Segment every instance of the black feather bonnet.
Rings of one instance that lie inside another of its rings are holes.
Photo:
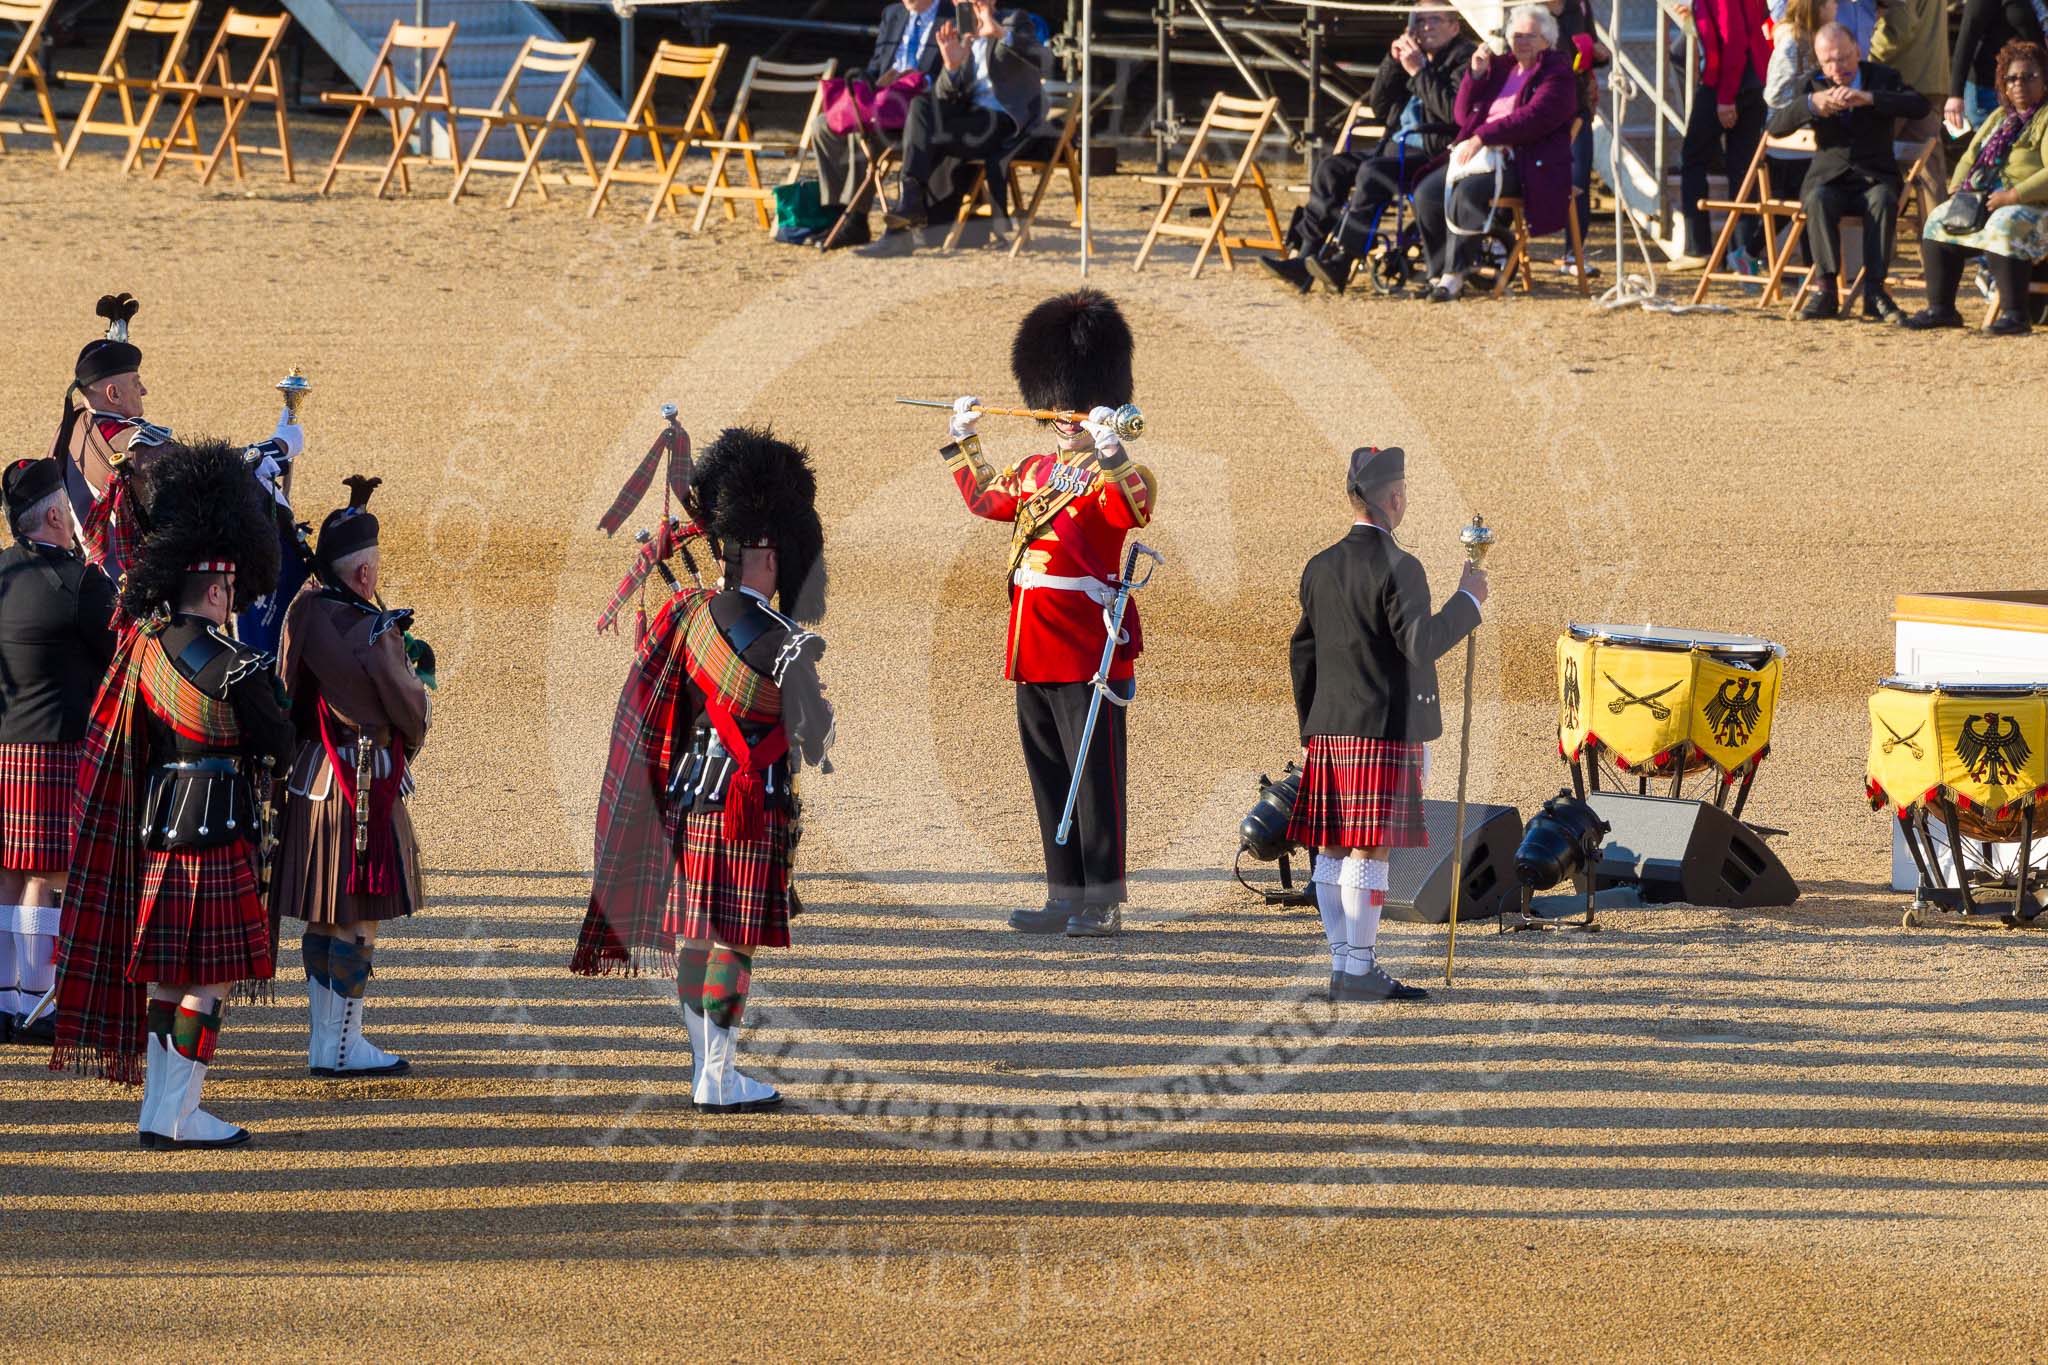
[[[826,576],[823,560],[823,530],[816,508],[816,480],[809,455],[803,448],[775,438],[767,428],[729,427],[696,457],[691,487],[715,555],[724,563],[728,585],[737,586],[741,551],[747,546],[771,543],[778,549],[778,607],[785,615],[813,623],[824,615]]]
[[[243,460],[242,447],[207,438],[158,448],[145,465],[143,494],[148,528],[123,582],[123,601],[130,615],[143,619],[176,602],[183,576],[196,565],[230,563],[236,570],[234,610],[241,611],[274,588],[279,570],[279,537],[271,502]]]

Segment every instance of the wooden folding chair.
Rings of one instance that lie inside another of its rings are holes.
[[[900,147],[887,142],[879,134],[863,133],[858,135],[867,159],[867,169],[843,212],[826,234],[821,246],[828,251],[835,247],[843,231],[858,218],[864,222],[868,214],[870,201],[880,195],[886,208],[887,200],[883,190],[887,174],[900,157]]]
[[[1191,270],[1191,278],[1198,277],[1212,249],[1219,251],[1227,268],[1234,269],[1232,248],[1284,250],[1274,203],[1256,156],[1278,109],[1278,98],[1252,100],[1221,93],[1215,94],[1176,174],[1140,176],[1141,181],[1167,190],[1134,262],[1134,270],[1142,270],[1160,236],[1197,240],[1202,244]],[[1224,232],[1231,212],[1248,179],[1260,197],[1269,231],[1268,238],[1230,237]],[[1207,160],[1207,141],[1218,133],[1243,135],[1246,147],[1226,178],[1211,173]],[[1208,223],[1204,226],[1169,221],[1182,192],[1199,187],[1208,202]]]
[[[202,186],[210,183],[224,155],[228,156],[235,182],[244,180],[243,156],[272,156],[281,159],[285,181],[295,183],[284,92],[277,50],[291,22],[290,15],[255,16],[229,8],[191,83],[165,82],[165,89],[183,94],[172,126],[190,119],[200,99],[221,100],[224,128],[210,153],[179,149],[166,140],[151,169],[150,179],[158,178],[170,160],[194,163]],[[268,104],[274,112],[278,140],[274,147],[244,142],[238,130],[252,103]],[[249,62],[247,80],[236,80],[229,44],[236,40],[261,44]]]
[[[1019,255],[1030,238],[1031,230],[1055,173],[1065,172],[1073,202],[1073,226],[1081,228],[1081,192],[1082,166],[1076,146],[1081,122],[1081,107],[1077,97],[1078,86],[1072,82],[1048,80],[1043,85],[1048,110],[1043,125],[1059,130],[1049,150],[1039,157],[1021,155],[1011,160],[1008,169],[1010,196],[1016,231],[1009,255]],[[1021,171],[1034,170],[1039,178],[1028,200],[1023,194]],[[1092,229],[1086,249],[1093,254]],[[1106,88],[1097,99],[1106,98],[1110,91]]]
[[[692,47],[661,40],[624,121],[589,120],[588,127],[617,131],[617,136],[586,213],[594,218],[604,204],[613,183],[654,185],[657,190],[644,218],[650,225],[663,210],[675,212],[674,198],[692,193],[690,185],[675,183],[685,157],[697,139],[718,140],[719,130],[708,114],[716,80],[730,49],[724,43],[711,48]],[[665,79],[695,84],[683,122],[667,125],[659,120],[655,107],[656,90]],[[631,142],[644,137],[655,164],[652,170],[622,169],[621,164]],[[669,139],[670,153],[663,152],[663,138]]]
[[[458,110],[461,116],[479,118],[480,125],[449,195],[449,203],[458,202],[470,177],[479,170],[516,176],[505,206],[514,208],[529,182],[547,199],[546,177],[536,170],[548,137],[559,132],[571,138],[584,166],[588,184],[595,185],[598,173],[587,139],[585,125],[571,103],[576,85],[595,47],[594,38],[572,43],[539,39],[527,37],[489,108]],[[522,111],[516,93],[524,77],[554,77],[559,81],[544,113],[536,115]],[[494,133],[509,127],[517,137],[522,155],[518,160],[485,157],[486,146]],[[565,174],[560,183],[578,183]]]
[[[1939,146],[1938,138],[1931,138],[1918,146],[1909,167],[1903,173],[1904,192],[1900,198],[1898,222],[1894,230],[1895,245],[1908,239],[1904,229],[1908,223],[1923,221],[1933,208],[1929,168]],[[1789,314],[1796,315],[1813,287],[1815,271],[1804,267],[1800,287],[1793,299]],[[1924,288],[1924,279],[1888,274],[1884,283],[1887,287]],[[1866,262],[1842,291],[1842,298],[1855,298],[1862,288],[1867,270]],[[1784,272],[1782,268],[1773,274],[1773,285]],[[1805,217],[1802,209],[1799,225],[1803,228]],[[1783,254],[1789,256],[1790,240]],[[1767,298],[1776,297],[1767,289]]]
[[[49,96],[48,85],[36,55],[42,31],[54,8],[56,0],[0,0],[0,21],[23,25],[23,30],[14,51],[0,71],[0,109],[4,105],[16,81],[25,77],[39,107],[40,117],[36,122],[0,114],[0,152],[5,152],[5,134],[48,136],[55,151],[62,155],[63,141]]]
[[[58,71],[58,80],[90,87],[70,137],[59,158],[59,169],[68,169],[85,135],[120,137],[129,145],[121,167],[123,175],[133,168],[144,149],[173,143],[197,151],[201,145],[189,111],[173,123],[169,136],[162,145],[149,137],[149,129],[166,95],[166,84],[190,82],[181,62],[200,12],[200,0],[129,0],[96,72]],[[157,37],[163,42],[162,59],[153,75],[135,76],[128,69],[126,50],[128,42],[139,34]],[[120,119],[95,118],[101,98],[109,91],[115,92],[120,108]],[[134,101],[137,95],[146,96],[139,118]]]
[[[1507,255],[1496,277],[1492,293],[1495,299],[1503,298],[1511,282],[1518,280],[1523,294],[1533,293],[1533,278],[1531,266],[1531,239],[1527,227],[1524,198],[1517,196],[1501,196],[1494,201],[1495,210],[1505,210],[1509,215],[1509,241]],[[1567,199],[1567,238],[1574,262],[1577,285],[1582,298],[1589,297],[1589,284],[1582,229],[1577,213],[1576,198]],[[1574,120],[1571,137],[1576,138],[1581,121]]]
[[[351,111],[318,193],[326,195],[342,172],[378,175],[376,197],[382,198],[395,177],[403,193],[410,193],[410,166],[444,166],[459,173],[463,159],[446,60],[457,32],[457,24],[423,27],[393,22],[361,92],[321,92],[322,102],[346,107]],[[347,152],[366,114],[374,109],[384,114],[389,122],[393,143],[392,155],[381,165],[346,162]],[[417,91],[401,83],[395,67],[396,53],[418,53],[424,64]],[[438,114],[445,122],[449,151],[445,157],[434,153],[432,119]],[[423,139],[420,153],[410,151],[410,140],[416,129]]]
[[[1690,302],[1700,304],[1716,283],[1763,288],[1755,303],[1761,308],[1775,301],[1789,252],[1795,249],[1804,224],[1804,211],[1798,199],[1777,198],[1772,188],[1769,171],[1772,150],[1813,152],[1814,148],[1812,129],[1803,129],[1786,137],[1761,137],[1751,162],[1726,199],[1701,198],[1697,208],[1726,215]],[[1765,278],[1722,268],[1744,218],[1761,218],[1765,248]]]
[[[753,200],[762,230],[773,230],[773,219],[768,207],[773,191],[762,184],[757,159],[764,155],[787,156],[789,165],[783,184],[795,184],[823,114],[822,82],[837,73],[837,60],[805,65],[770,62],[756,56],[748,61],[721,135],[716,140],[699,140],[695,145],[712,153],[711,169],[700,195],[692,232],[702,230],[713,201],[722,201],[728,222],[735,218],[733,199]],[[796,138],[758,136],[753,130],[750,105],[755,94],[808,94],[809,102]],[[748,184],[733,185],[728,163],[735,152],[741,157]]]

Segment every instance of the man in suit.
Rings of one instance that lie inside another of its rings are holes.
[[[875,48],[857,77],[877,89],[912,71],[923,74],[928,81],[936,78],[941,68],[941,51],[938,41],[938,26],[954,21],[954,0],[890,0],[880,18]],[[864,153],[858,134],[837,134],[821,125],[812,141],[818,165],[822,199],[828,212],[842,213],[858,188],[864,169]],[[864,213],[851,220],[836,240],[835,246],[860,245],[872,240]]]
[[[1891,262],[1902,181],[1893,144],[1894,122],[1921,118],[1930,106],[1926,96],[1907,86],[1896,71],[1879,63],[1861,61],[1855,38],[1841,24],[1829,23],[1815,34],[1815,54],[1821,68],[1807,79],[1802,95],[1772,113],[1770,133],[1784,137],[1811,125],[1817,149],[1802,184],[1801,199],[1807,218],[1807,243],[1815,263],[1816,283],[1798,317],[1805,320],[1839,317],[1840,225],[1843,216],[1860,213],[1865,223],[1863,316],[1896,325],[1904,315],[1883,284]]]
[[[1290,661],[1305,762],[1286,838],[1316,851],[1312,878],[1331,953],[1331,1001],[1419,1000],[1428,992],[1395,981],[1375,960],[1376,936],[1387,887],[1389,850],[1427,845],[1421,805],[1426,743],[1442,733],[1435,662],[1478,626],[1488,587],[1485,571],[1467,564],[1456,593],[1433,615],[1425,570],[1392,538],[1406,511],[1405,456],[1400,447],[1352,451],[1345,485],[1354,523],[1345,538],[1310,559],[1301,580],[1302,617],[1291,641]]]
[[[914,249],[913,235],[934,218],[933,205],[955,194],[954,171],[961,162],[985,160],[1014,144],[1020,131],[1035,126],[1043,112],[1044,53],[1032,16],[1014,9],[998,17],[995,0],[966,0],[956,22],[941,22],[936,29],[943,67],[934,88],[911,102],[903,134],[901,192],[895,209],[887,215],[888,232],[864,254],[907,255]]]

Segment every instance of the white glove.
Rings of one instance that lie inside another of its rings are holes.
[[[1098,406],[1092,409],[1082,424],[1083,429],[1089,434],[1102,463],[1114,464],[1120,460],[1123,454],[1121,439],[1111,425],[1116,415],[1116,410],[1106,406]]]
[[[293,419],[288,408],[282,412],[272,437],[285,445],[288,459],[296,459],[302,451],[305,441],[303,430]]]
[[[978,397],[962,396],[955,399],[949,430],[950,434],[955,441],[961,441],[976,434],[979,420],[982,414],[978,410],[981,401]]]

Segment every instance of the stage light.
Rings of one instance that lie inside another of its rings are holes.
[[[1286,831],[1299,790],[1302,775],[1299,765],[1290,761],[1278,782],[1262,774],[1259,780],[1260,794],[1250,811],[1243,817],[1239,827],[1240,846],[1233,870],[1241,884],[1261,895],[1270,904],[1305,905],[1314,903],[1312,891],[1294,886],[1290,859],[1300,846],[1286,839]],[[1254,886],[1244,878],[1241,863],[1247,854],[1257,860],[1279,863],[1280,887],[1277,891]]]
[[[1515,856],[1517,879],[1522,885],[1520,918],[1512,923],[1502,916],[1501,931],[1561,927],[1595,930],[1593,901],[1595,868],[1599,865],[1602,841],[1612,827],[1602,821],[1586,801],[1562,789],[1529,820]],[[1565,921],[1540,919],[1530,912],[1533,894],[1569,881],[1584,895],[1585,914],[1582,920]]]

